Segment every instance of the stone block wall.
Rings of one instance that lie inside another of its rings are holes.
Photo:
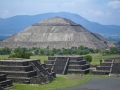
[[[28,83],[34,84],[38,84],[47,83],[53,80],[54,80],[56,74],[53,72],[48,68],[47,69],[45,64],[41,64],[40,61],[40,60],[23,59],[15,59],[17,60],[13,59],[13,60],[11,59],[9,60],[0,60],[0,74],[6,74],[8,79],[12,79],[14,82],[23,83],[30,84]]]
[[[10,80],[6,79],[6,75],[4,74],[0,74],[0,90],[5,90],[3,89],[11,86],[12,86],[12,80]]]
[[[85,62],[87,61],[82,58],[84,57],[78,56],[52,56],[54,57],[51,56],[47,58],[50,60],[46,61],[45,60],[46,67],[49,67],[54,69],[52,70],[58,74],[61,74],[74,73],[84,74],[89,73],[89,69],[87,69],[91,66]]]

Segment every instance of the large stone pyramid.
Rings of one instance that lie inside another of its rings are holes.
[[[21,46],[19,47],[23,47],[30,48],[35,47],[48,48],[46,47],[53,48],[64,48],[79,47],[81,45],[86,46],[92,48],[106,49],[110,47],[114,46],[114,44],[101,36],[98,34],[93,33],[89,31],[80,25],[75,23],[72,21],[68,19],[59,17],[55,17],[47,19],[46,19],[42,21],[39,23],[34,24],[31,26],[20,32],[1,42],[0,43],[0,48],[6,47],[15,48]]]

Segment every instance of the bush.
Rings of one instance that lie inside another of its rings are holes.
[[[91,55],[87,55],[83,57],[90,63],[92,62],[92,56]]]

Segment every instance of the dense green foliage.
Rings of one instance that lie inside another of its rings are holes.
[[[111,47],[110,50],[105,50],[101,53],[104,55],[116,54],[120,54],[119,48],[118,50],[116,47]]]
[[[85,55],[84,57],[90,64],[92,61],[92,56],[90,55]]]
[[[10,54],[12,50],[10,48],[6,47],[0,50],[0,55],[9,55]]]
[[[8,58],[23,58],[30,59],[30,54],[29,53],[24,51],[21,51],[16,53],[10,54]]]

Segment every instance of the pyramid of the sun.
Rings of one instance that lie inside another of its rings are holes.
[[[36,47],[47,48],[45,47],[54,48],[64,48],[79,47],[81,45],[86,46],[91,48],[95,48],[104,49],[108,48],[112,46],[113,48],[114,44],[113,43],[104,38],[98,34],[93,33],[89,31],[80,25],[75,23],[72,21],[68,19],[59,17],[56,17],[52,18],[46,19],[38,23],[34,24],[31,26],[20,32],[1,42],[0,43],[0,48],[6,47],[15,48],[21,46],[19,47],[24,47],[29,48]]]
[[[30,84],[28,83],[33,84],[38,84],[47,83],[51,81],[55,78],[55,73],[53,72],[48,68],[47,69],[45,64],[41,64],[39,60],[23,59],[9,59],[7,60],[0,60],[0,74],[5,74],[7,75],[7,79],[9,79],[13,80],[13,82],[25,83]]]

